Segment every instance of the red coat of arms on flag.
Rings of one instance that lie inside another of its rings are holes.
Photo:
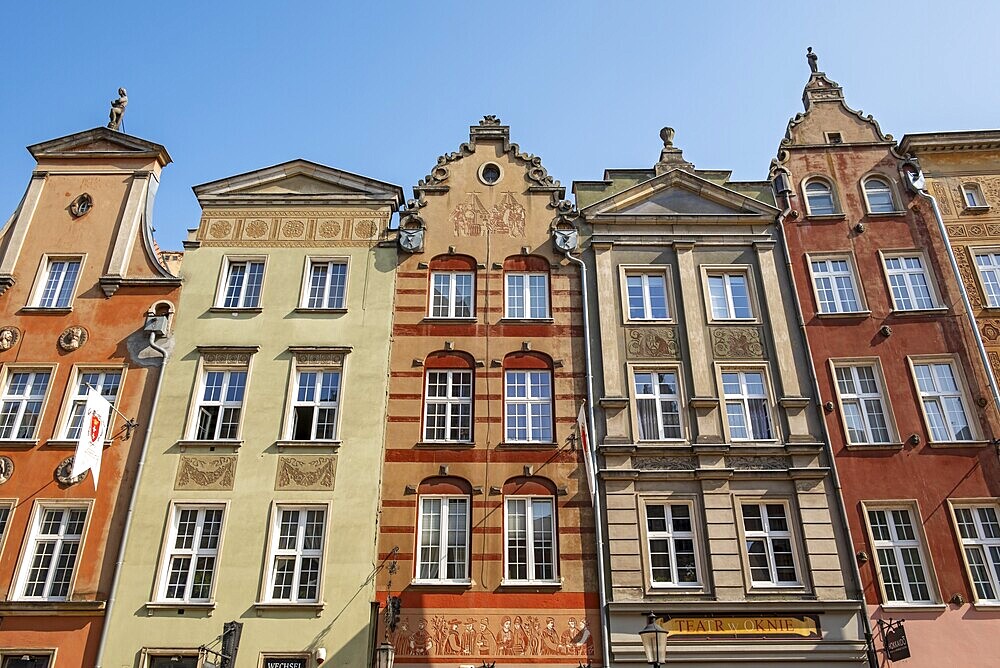
[[[101,434],[101,424],[102,422],[100,416],[95,413],[91,413],[89,429],[90,435],[90,439],[91,443],[97,442]]]

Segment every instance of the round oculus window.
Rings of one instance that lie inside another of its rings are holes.
[[[502,171],[500,166],[495,163],[485,163],[480,168],[479,173],[479,177],[482,182],[487,185],[494,185],[502,178]]]

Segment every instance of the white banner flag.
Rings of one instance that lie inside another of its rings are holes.
[[[577,423],[579,437],[581,446],[584,456],[588,488],[593,499],[595,492],[595,479],[594,464],[592,456],[592,445],[590,441],[590,435],[587,426],[587,421],[586,406],[584,403],[579,411]]]
[[[96,490],[98,482],[105,438],[110,420],[111,404],[92,387],[88,391],[82,418],[81,430],[78,442],[71,476],[75,477],[89,470],[93,472],[94,485]]]

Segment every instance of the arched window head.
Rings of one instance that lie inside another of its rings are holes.
[[[887,181],[878,177],[870,177],[864,180],[864,191],[869,213],[875,214],[892,213],[897,210],[895,204],[891,187]]]
[[[808,215],[830,215],[838,213],[836,204],[832,188],[827,182],[819,179],[815,179],[808,182],[805,187],[805,192],[808,211]]]
[[[417,522],[417,555],[415,566],[415,577],[416,581],[450,584],[466,584],[470,578],[469,541],[471,530],[471,485],[462,478],[441,476],[425,479],[419,486],[419,508]]]
[[[548,260],[539,256],[529,255],[509,256],[503,264],[505,275],[505,317],[512,319],[546,319],[550,317],[549,296],[549,278],[550,266]]]

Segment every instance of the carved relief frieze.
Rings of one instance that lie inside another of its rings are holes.
[[[245,348],[198,347],[204,364],[215,366],[246,366],[250,363],[252,356],[256,351],[257,347]]]
[[[245,227],[245,232],[248,237],[254,239],[260,239],[268,236],[270,231],[270,226],[269,222],[262,219],[255,219],[248,222]]]
[[[989,351],[987,354],[993,374],[996,379],[1000,380],[1000,355],[995,351]]]
[[[342,352],[313,351],[303,352],[295,351],[296,368],[307,367],[338,367],[343,365],[346,353]]]
[[[174,489],[179,490],[232,490],[234,486],[237,461],[237,455],[182,455],[179,460]]]
[[[956,249],[954,256],[961,276],[966,289],[969,300],[974,309],[981,309],[983,305],[974,270],[970,263],[967,253],[962,249]]]
[[[718,359],[763,359],[765,355],[760,328],[743,326],[720,326],[710,328],[710,338],[714,357]]]
[[[676,327],[670,326],[658,326],[656,327],[625,328],[626,348],[626,359],[679,359],[679,346]]]
[[[932,187],[933,193],[939,204],[939,208],[941,209],[942,215],[947,216],[952,215],[951,204],[949,200],[948,191],[947,187],[942,182],[935,182]]]
[[[668,456],[661,457],[641,456],[633,458],[633,466],[638,469],[649,470],[693,470],[697,468],[697,461],[695,457],[691,456]]]
[[[782,470],[790,468],[791,462],[789,458],[784,456],[749,456],[738,455],[725,457],[726,467],[737,470]]]
[[[455,207],[450,216],[450,221],[454,227],[454,235],[460,237],[476,237],[483,236],[488,232],[492,234],[501,234],[513,237],[523,237],[526,217],[526,211],[523,205],[516,200],[512,192],[504,192],[499,202],[489,209],[484,205],[477,194],[471,192],[465,201]]]
[[[337,463],[337,455],[306,455],[302,456],[279,456],[275,486],[275,490],[332,490],[334,486]]]
[[[261,247],[306,247],[367,246],[371,240],[379,238],[387,227],[389,218],[382,211],[368,210],[335,211],[335,217],[331,217],[332,211],[301,210],[281,211],[220,210],[207,213],[197,233],[197,239],[206,246]]]

